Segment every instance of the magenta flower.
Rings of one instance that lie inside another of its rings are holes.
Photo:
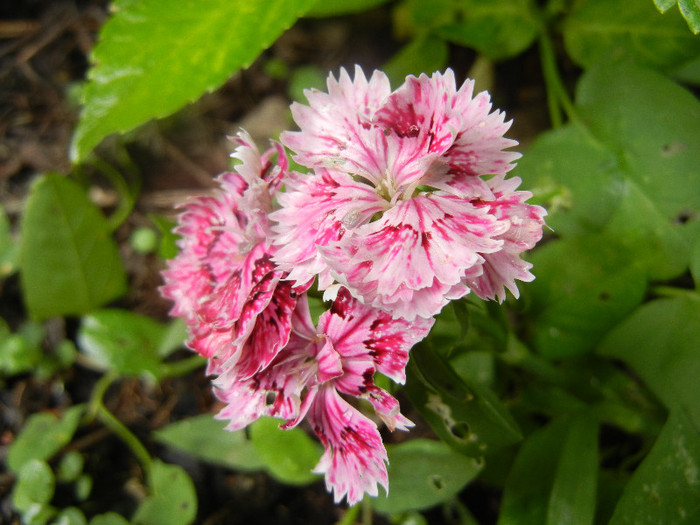
[[[327,490],[333,490],[336,503],[346,497],[349,504],[356,504],[366,493],[376,497],[379,484],[388,491],[386,452],[376,424],[344,399],[340,394],[365,399],[372,404],[376,413],[390,430],[405,430],[413,424],[400,413],[398,401],[373,383],[377,371],[400,383],[404,382],[409,349],[429,333],[433,320],[419,319],[413,322],[394,318],[387,313],[361,304],[344,289],[340,289],[330,309],[320,317],[317,330],[313,327],[306,302],[301,299],[297,304],[292,323],[292,334],[287,345],[268,366],[246,379],[242,379],[235,366],[226,369],[216,381],[217,396],[227,404],[216,417],[229,420],[228,428],[232,430],[243,428],[261,416],[271,416],[286,420],[283,429],[297,425],[305,416],[326,449],[315,471],[325,475]]]
[[[178,256],[169,262],[163,274],[165,284],[161,289],[161,294],[175,302],[170,315],[182,317],[188,326],[189,335],[188,346],[209,360],[208,373],[218,373],[223,363],[236,364],[240,374],[248,377],[269,364],[289,339],[291,319],[299,293],[305,289],[280,280],[283,274],[272,261],[274,250],[270,243],[270,226],[268,218],[274,196],[288,167],[286,156],[279,145],[260,155],[247,134],[242,133],[235,139],[238,144],[233,156],[243,162],[233,172],[222,174],[219,179],[221,187],[216,195],[198,197],[185,204],[176,231],[180,235]],[[276,163],[271,160],[276,153]]]
[[[504,150],[518,143],[502,136],[510,126],[500,111],[492,112],[487,92],[473,96],[473,81],[469,80],[457,91],[452,71],[431,76],[408,77],[403,86],[391,93],[387,77],[377,70],[368,81],[358,66],[353,81],[343,69],[338,80],[328,77],[328,93],[308,91],[309,107],[294,103],[292,110],[300,131],[283,133],[282,142],[296,153],[295,160],[314,171],[307,175],[294,175],[286,193],[279,195],[280,210],[271,214],[279,247],[273,259],[281,270],[290,272],[289,278],[301,284],[318,274],[320,289],[328,289],[335,280],[363,302],[408,319],[434,316],[445,304],[474,290],[480,297],[505,299],[505,287],[517,296],[516,279],[527,281],[534,278],[519,254],[533,246],[541,237],[545,209],[524,203],[531,194],[515,191],[520,179],[504,177],[520,154]]]

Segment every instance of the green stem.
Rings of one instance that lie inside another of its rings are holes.
[[[681,298],[690,299],[694,301],[700,301],[700,292],[696,290],[659,285],[653,288],[652,291],[655,295],[662,297],[675,298]]]
[[[372,525],[373,519],[373,512],[371,504],[371,501],[369,497],[364,497],[361,503],[362,508],[362,512],[361,525]]]
[[[86,416],[88,421],[97,419],[117,436],[129,447],[140,462],[148,479],[151,471],[152,460],[150,455],[144,446],[133,433],[104,406],[103,398],[110,385],[120,376],[115,372],[109,372],[100,378],[92,392]]]
[[[206,364],[206,359],[198,355],[193,356],[170,363],[162,363],[161,366],[164,376],[169,377],[178,377],[189,373],[200,368]]]
[[[338,521],[336,525],[353,525],[356,520],[360,510],[360,505],[355,505],[350,507],[349,507],[340,521]]]
[[[560,128],[563,124],[563,118],[562,109],[570,121],[579,121],[576,111],[560,77],[556,62],[556,56],[551,38],[547,31],[543,30],[540,35],[539,42],[540,55],[547,95],[547,101],[553,128]]]

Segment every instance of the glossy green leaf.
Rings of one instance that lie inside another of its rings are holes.
[[[596,500],[596,488],[598,472],[597,421],[591,413],[584,412],[577,415],[560,418],[529,436],[520,449],[506,484],[499,518],[498,525],[589,525],[593,523]]]
[[[641,307],[605,339],[600,345],[599,352],[604,355],[622,360],[638,374],[663,403],[671,410],[681,410],[688,414],[695,425],[700,429],[700,405],[697,401],[700,396],[700,384],[697,373],[700,368],[700,353],[698,345],[700,338],[700,302],[693,298],[657,299]]]
[[[439,354],[433,350],[426,344],[420,344],[413,348],[407,371],[406,391],[412,404],[442,440],[455,450],[472,457],[481,457],[486,453],[521,440],[521,434],[515,422],[490,389],[477,382],[467,383],[465,379],[458,376]]]
[[[89,525],[129,525],[129,522],[122,516],[116,513],[112,512],[109,512],[92,517]]]
[[[167,333],[167,327],[145,316],[126,310],[107,309],[97,311],[83,318],[78,334],[78,344],[82,353],[89,357],[93,365],[102,370],[112,370],[125,375],[136,375],[147,374],[156,378],[161,376],[161,358],[158,351]]]
[[[42,319],[59,315],[77,315],[85,313],[124,294],[126,284],[126,276],[117,246],[112,237],[107,221],[96,206],[90,202],[82,188],[75,183],[60,175],[47,175],[39,178],[33,186],[27,200],[22,220],[20,250],[20,273],[24,298],[30,312],[35,318]]]
[[[46,462],[38,459],[31,459],[22,465],[18,472],[18,478],[13,490],[12,497],[12,501],[15,508],[23,513],[29,512],[35,506],[34,513],[38,511],[37,507],[45,505],[49,503],[53,497],[55,488],[55,479],[50,467]]]
[[[515,56],[528,48],[534,41],[538,33],[540,24],[534,3],[530,0],[493,0],[486,2],[479,0],[467,0],[460,3],[459,17],[457,21],[439,28],[438,34],[456,44],[472,48],[489,58],[499,60]]]
[[[89,81],[84,90],[84,105],[71,147],[71,158],[78,163],[109,134],[129,131],[151,119],[167,116],[220,85],[237,70],[248,65],[317,0],[251,2],[247,0],[143,0],[136,2],[123,2],[117,5],[112,16],[101,30],[99,42],[93,52],[94,67],[88,73]]]
[[[681,13],[685,19],[693,33],[698,34],[700,31],[700,1],[696,0],[653,0],[656,6],[663,14],[672,7],[677,5]]]
[[[700,41],[691,34],[678,12],[674,11],[661,15],[650,1],[606,0],[585,0],[576,3],[576,7],[566,19],[563,27],[564,41],[568,54],[579,64],[585,67],[590,67],[602,58],[616,58],[627,57],[661,70],[669,70],[679,66],[700,54]]]
[[[610,521],[610,525],[655,525],[659,524],[690,525],[700,522],[700,506],[697,501],[700,488],[700,428],[692,422],[683,410],[672,410],[668,420],[652,449],[637,469],[627,484]]]
[[[450,499],[480,473],[484,463],[458,453],[441,442],[423,439],[414,439],[398,445],[387,445],[389,461],[388,471],[389,477],[389,492],[388,497],[380,491],[380,496],[371,500],[373,506],[377,511],[387,514],[392,514],[428,508]]]
[[[187,525],[193,523],[197,512],[197,500],[195,488],[191,479],[184,469],[176,465],[167,464],[155,459],[152,464],[149,479],[150,495],[141,502],[132,519],[133,525]]]
[[[405,77],[409,75],[418,76],[422,73],[430,74],[445,67],[449,53],[448,45],[444,40],[430,35],[422,35],[414,39],[395,54],[384,66],[383,70],[388,76],[393,86],[401,85],[405,81]]]
[[[69,443],[78,426],[81,417],[84,411],[84,405],[76,405],[66,410],[60,418],[51,413],[38,413],[30,416],[23,428],[11,445],[8,454],[7,461],[8,467],[17,473],[25,464],[32,460],[47,460],[62,448]]]
[[[536,280],[528,286],[526,292],[531,301],[531,318],[534,322],[532,345],[539,354],[551,359],[571,358],[591,352],[605,334],[634,310],[643,300],[646,290],[645,269],[634,262],[634,253],[621,248],[615,238],[602,235],[585,235],[565,238],[549,242],[533,253],[530,259],[538,276]]]
[[[321,17],[340,16],[367,10],[374,8],[388,2],[388,0],[316,0],[305,16],[312,17]]]
[[[169,446],[186,452],[211,463],[221,465],[240,470],[261,470],[265,464],[259,459],[252,443],[248,440],[244,430],[232,432],[225,430],[226,423],[215,419],[210,414],[204,414],[173,423],[154,432],[157,440]]]
[[[311,472],[318,462],[322,453],[321,446],[313,440],[299,427],[284,431],[279,428],[280,421],[270,418],[262,418],[250,425],[250,437],[258,456],[265,465],[270,474],[278,480],[288,484],[299,485],[310,483],[319,479],[318,475]]]

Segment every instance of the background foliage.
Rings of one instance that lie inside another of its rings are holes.
[[[272,420],[260,420],[247,432],[228,432],[207,413],[168,423],[139,437],[105,405],[111,387],[132,378],[152,386],[201,369],[203,361],[182,351],[183,327],[138,313],[120,301],[134,286],[118,243],[119,228],[137,206],[141,181],[125,163],[104,163],[109,147],[125,156],[138,126],[181,110],[257,59],[264,61],[268,75],[286,80],[293,97],[326,75],[313,68],[293,68],[262,53],[299,18],[346,16],[374,9],[391,12],[393,34],[403,44],[384,66],[395,86],[408,74],[439,71],[467,52],[472,74],[498,98],[499,74],[534,56],[541,72],[550,126],[531,139],[514,173],[549,212],[547,238],[530,254],[537,280],[521,286],[522,298],[494,306],[469,297],[443,310],[429,339],[413,350],[404,395],[423,422],[405,441],[389,444],[391,493],[339,513],[340,522],[380,523],[615,524],[694,524],[700,520],[700,343],[700,102],[700,4],[695,0],[399,0],[269,0],[261,3],[238,0],[115,0],[92,55],[93,64],[81,89],[82,108],[70,151],[74,165],[69,176],[49,173],[36,176],[17,222],[0,209],[0,280],[21,283],[22,313],[0,323],[0,382],[8,388],[28,375],[57,389],[73,374],[86,374],[90,387],[75,404],[31,414],[5,448],[14,517],[31,524],[183,524],[195,522],[203,489],[191,479],[192,457],[246,473],[264,472],[284,485],[302,487],[319,482],[310,472],[321,454],[318,445],[300,429],[281,433]],[[90,447],[75,445],[84,430],[98,426],[118,436],[140,467],[131,477],[139,481],[128,511],[94,503],[102,480],[92,476]],[[131,235],[129,250],[162,258],[174,255],[170,218],[151,216],[151,222]],[[89,196],[93,166],[121,197],[108,218]],[[70,327],[55,338],[56,322]]]

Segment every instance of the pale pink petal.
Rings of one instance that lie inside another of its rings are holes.
[[[381,437],[375,424],[341,398],[332,386],[323,386],[319,391],[307,417],[314,431],[324,445],[325,451],[314,471],[325,475],[327,490],[333,491],[336,504],[345,498],[350,506],[361,501],[365,493],[371,496],[378,496],[378,484],[388,492],[387,455]]]

